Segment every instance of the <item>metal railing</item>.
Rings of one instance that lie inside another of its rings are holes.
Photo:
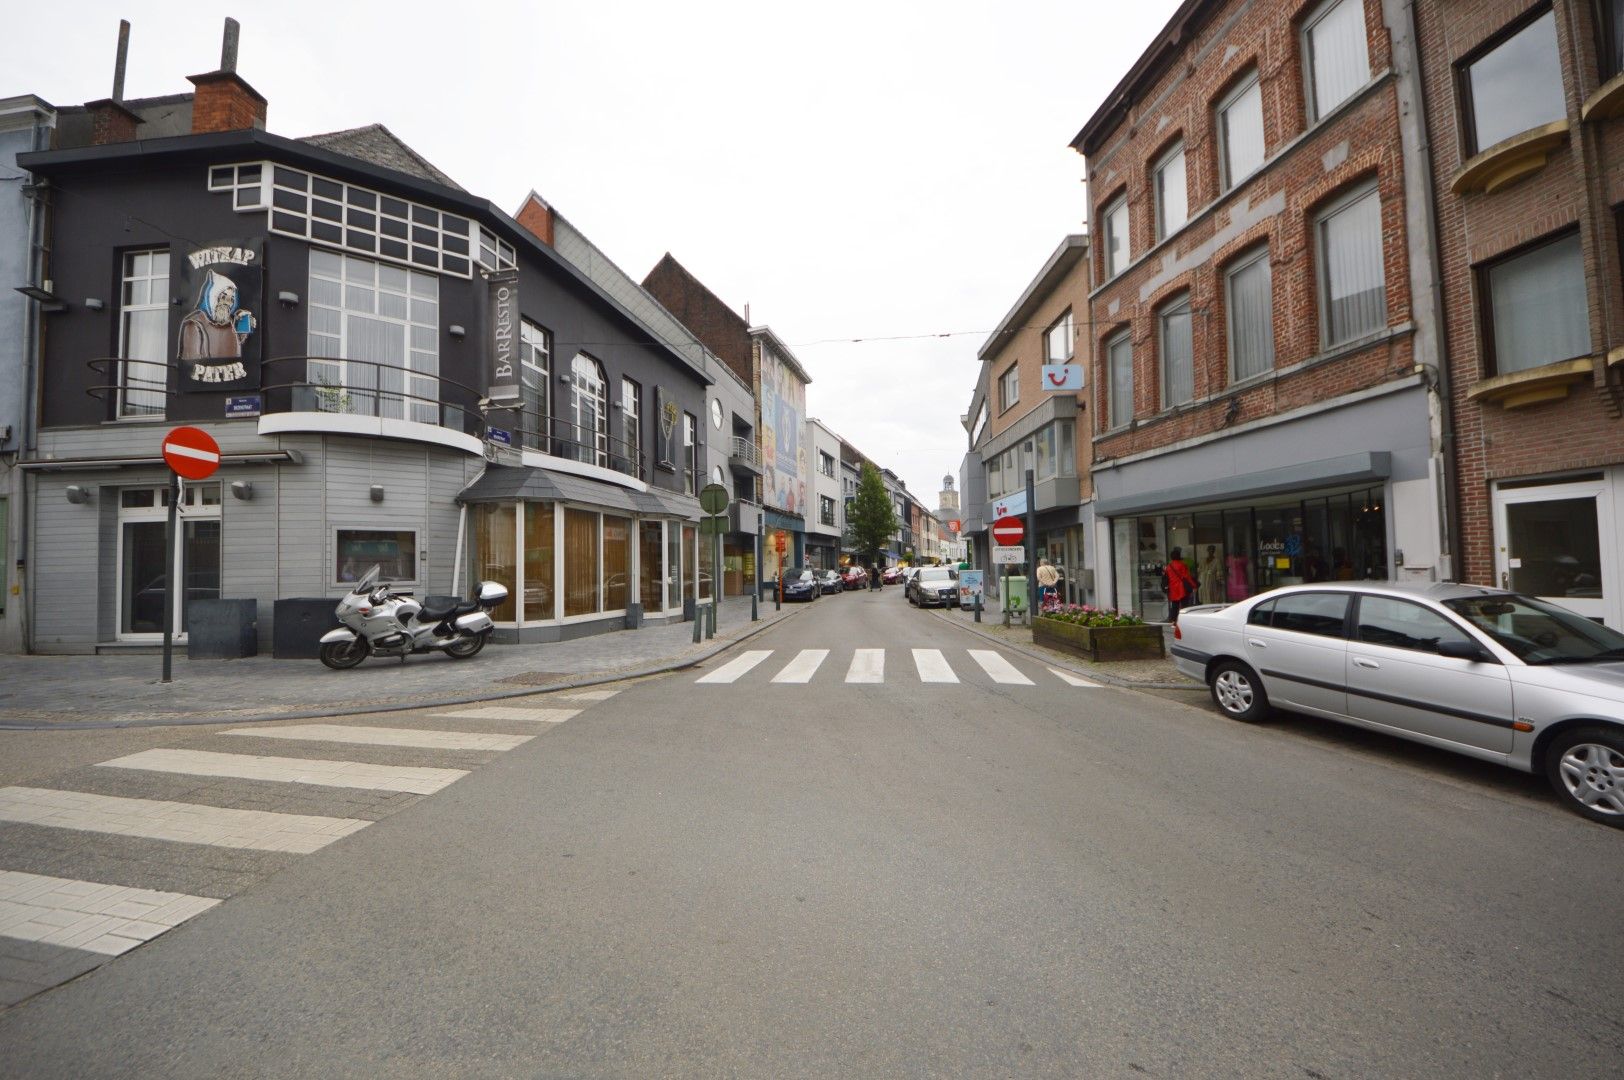
[[[539,417],[532,413],[519,413],[512,431],[513,446],[531,449],[549,455],[609,469],[639,479],[644,479],[644,468],[640,446],[634,442],[610,436],[607,431],[607,417],[603,421],[603,428],[595,429],[566,417]]]
[[[753,440],[738,436],[732,436],[729,455],[731,459],[738,459],[759,471],[762,466],[761,452]]]

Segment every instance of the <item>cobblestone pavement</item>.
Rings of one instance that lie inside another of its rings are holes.
[[[173,659],[173,682],[162,684],[160,655],[0,656],[0,729],[268,719],[455,703],[518,695],[687,666],[800,609],[762,604],[760,622],[751,623],[748,598],[724,600],[716,639],[692,643],[692,622],[600,634],[558,643],[488,646],[474,661],[459,661],[438,653],[415,655],[403,661],[374,659],[351,671],[331,671],[315,660],[276,660],[267,655],[237,660],[188,660],[182,649]],[[841,598],[833,595],[822,602],[839,603]]]
[[[930,613],[983,635],[1002,644],[1023,650],[1031,655],[1085,674],[1101,682],[1139,689],[1200,690],[1200,684],[1188,679],[1177,671],[1170,656],[1160,660],[1116,661],[1093,663],[1076,655],[1033,644],[1031,628],[1017,624],[1005,628],[998,613],[984,611],[982,623],[975,624],[971,612],[956,609],[934,610]],[[1171,629],[1166,628],[1167,640],[1171,643]]]

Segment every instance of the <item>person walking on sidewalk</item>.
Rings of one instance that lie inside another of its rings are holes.
[[[1046,557],[1041,559],[1036,572],[1039,605],[1040,611],[1046,607],[1050,598],[1055,595],[1059,577],[1058,572]]]
[[[1168,604],[1169,621],[1176,627],[1179,611],[1195,598],[1197,583],[1194,576],[1182,558],[1182,548],[1175,547],[1171,551],[1164,570],[1164,574]]]

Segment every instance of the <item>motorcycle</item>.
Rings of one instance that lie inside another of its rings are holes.
[[[479,582],[476,600],[457,601],[444,608],[430,608],[417,601],[410,591],[393,591],[388,584],[377,584],[381,568],[375,565],[366,572],[351,592],[340,601],[334,613],[342,625],[320,638],[320,661],[333,670],[352,669],[369,656],[406,656],[416,652],[442,651],[453,658],[466,659],[479,654],[495,627],[489,612],[507,600],[508,588],[494,581]]]

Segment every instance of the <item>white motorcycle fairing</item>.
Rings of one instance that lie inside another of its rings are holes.
[[[494,624],[488,613],[481,611],[462,616],[456,619],[454,625],[457,630],[465,633],[474,634],[483,633],[494,628]]]
[[[356,634],[350,629],[340,626],[329,631],[321,637],[320,644],[348,642],[356,640]]]

